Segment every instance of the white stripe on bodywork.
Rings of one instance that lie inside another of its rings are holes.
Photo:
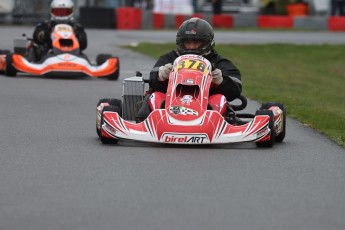
[[[74,55],[69,54],[70,58],[66,59],[62,57],[66,54],[61,54],[56,56],[47,58],[44,62],[39,64],[30,62],[26,59],[24,57],[20,57],[25,65],[34,69],[41,70],[48,66],[55,64],[57,64],[67,62],[71,62],[85,67],[91,72],[97,72],[104,69],[108,66],[109,62],[105,61],[102,65],[98,66],[92,66],[86,59],[78,57]],[[65,71],[69,71],[73,72],[73,70],[67,70]],[[50,70],[46,72],[50,72],[52,70]]]

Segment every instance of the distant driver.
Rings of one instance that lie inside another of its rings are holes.
[[[87,36],[83,27],[78,23],[74,19],[73,13],[74,3],[70,0],[53,0],[51,4],[51,19],[39,23],[36,27],[33,34],[33,40],[36,45],[34,54],[33,61],[39,61],[52,47],[51,33],[54,26],[58,24],[67,24],[71,25],[74,31],[79,42],[80,49],[81,51],[87,48]]]

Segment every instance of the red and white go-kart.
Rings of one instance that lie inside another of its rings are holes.
[[[131,77],[124,80],[123,93],[122,99],[100,99],[97,105],[96,131],[103,144],[116,144],[120,140],[127,139],[146,142],[174,144],[220,144],[244,142],[255,142],[258,147],[272,147],[275,142],[282,142],[285,137],[286,129],[286,112],[282,103],[263,103],[260,109],[254,114],[239,114],[235,111],[243,110],[247,104],[246,97],[240,96],[241,105],[232,105],[221,95],[215,95],[209,96],[209,91],[212,79],[211,75],[212,65],[207,59],[196,55],[184,55],[177,58],[173,64],[173,69],[169,77],[168,88],[166,94],[156,92],[151,95],[150,104],[152,111],[146,119],[140,122],[134,122],[137,110],[136,106],[142,102],[144,93],[144,82],[140,76]]]

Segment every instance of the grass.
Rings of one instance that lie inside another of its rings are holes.
[[[312,128],[318,131],[345,148],[345,65],[344,63],[345,45],[301,45],[279,44],[257,45],[230,45],[217,45],[216,48],[219,54],[230,59],[240,70],[242,74],[243,91],[243,95],[261,102],[272,101],[280,102],[284,104],[287,110],[289,116],[298,120],[303,124]],[[126,47],[136,51],[157,58],[164,53],[175,48],[175,44],[158,44],[142,43],[135,47]]]

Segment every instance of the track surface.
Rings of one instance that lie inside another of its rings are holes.
[[[202,147],[153,145],[143,143],[121,142],[116,146],[101,145],[95,131],[95,105],[100,98],[110,97],[121,98],[122,79],[133,76],[138,69],[146,75],[156,60],[120,48],[115,45],[145,40],[173,42],[174,32],[121,32],[97,30],[87,30],[89,37],[89,47],[86,53],[92,58],[99,52],[113,53],[121,58],[121,78],[115,82],[99,79],[47,79],[42,77],[20,76],[13,78],[0,76],[0,229],[52,230],[71,229],[91,230],[136,229],[144,230],[161,229],[191,230],[230,229],[245,230],[249,229],[282,230],[301,229],[306,230],[345,229],[345,150],[319,134],[292,119],[287,120],[287,136],[284,142],[271,149],[257,149],[253,143]],[[219,44],[233,38],[234,43],[262,41],[272,41],[272,34],[278,36],[276,42],[282,42],[281,37],[293,44],[302,33],[266,33],[262,33],[246,32],[223,33],[219,35]],[[0,49],[7,49],[11,46],[13,37],[25,32],[30,36],[32,28],[2,26],[0,30],[1,34]],[[303,33],[305,43],[340,43],[345,34],[313,33]],[[248,111],[253,112],[260,105],[250,100]]]

